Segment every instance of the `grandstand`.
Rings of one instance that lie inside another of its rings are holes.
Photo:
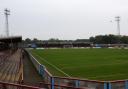
[[[20,81],[19,79],[20,75],[19,72],[20,74],[22,70],[19,68],[21,68],[20,65],[20,51],[22,50],[17,49],[19,50],[17,50],[13,53],[11,53],[11,56],[8,52],[9,56],[8,54],[6,58],[3,62],[3,63],[0,68],[1,69],[0,72],[0,77],[1,81],[8,82],[16,83]],[[2,55],[5,56],[7,55]]]
[[[44,41],[41,45],[41,47],[46,48],[66,48],[79,47],[91,47],[92,42],[91,44],[91,42],[74,42],[76,41],[72,42],[73,41],[65,42],[52,42]],[[38,44],[37,43],[37,45],[38,45]]]
[[[22,77],[23,73],[22,75],[23,71],[22,73],[23,69],[23,64],[21,58],[21,49],[19,49],[19,44],[22,40],[22,37],[18,36],[20,37],[12,37],[0,38],[0,44],[1,42],[0,51],[1,49],[0,54],[0,79],[2,82],[15,83],[19,83],[21,82],[23,78]]]
[[[25,84],[25,81],[23,81],[24,77],[23,74],[24,76],[23,63],[23,50],[21,45],[22,39],[22,37],[20,36],[16,36],[14,37],[10,37],[0,38],[0,89],[17,89],[21,88],[34,89],[39,89],[39,87],[35,87],[31,85],[32,86],[28,85],[30,86],[26,85],[22,85]]]

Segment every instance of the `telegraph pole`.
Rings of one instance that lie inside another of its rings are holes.
[[[3,11],[5,11],[4,14],[5,14],[6,22],[6,34],[8,38],[9,35],[9,28],[8,19],[8,15],[10,15],[10,10],[8,10],[7,8]]]
[[[114,21],[117,21],[117,35],[120,36],[120,16],[115,17],[116,20]]]

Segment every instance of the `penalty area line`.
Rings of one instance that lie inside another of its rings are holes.
[[[72,77],[70,75],[66,73],[56,66],[46,60],[37,54],[35,53],[33,53],[37,56],[42,60],[54,68],[68,77]]]

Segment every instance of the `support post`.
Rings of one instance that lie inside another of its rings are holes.
[[[112,89],[111,86],[111,82],[109,82],[108,85],[108,89]]]
[[[75,87],[78,88],[79,88],[79,80],[75,80]]]
[[[39,70],[39,74],[43,77],[44,77],[44,68],[41,64]]]
[[[54,77],[51,77],[51,89],[54,89]]]
[[[105,82],[104,83],[104,89],[107,89],[108,84],[107,86],[107,84],[109,83]]]
[[[128,80],[126,80],[125,83],[125,89],[128,89]]]

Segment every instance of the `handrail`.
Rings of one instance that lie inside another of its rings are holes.
[[[30,56],[33,57],[36,62],[40,65],[41,65],[32,54],[29,53]]]
[[[46,69],[44,69],[47,74],[51,77],[53,77],[49,71],[45,68]]]
[[[81,88],[76,88],[72,86],[62,85],[54,84],[55,87],[67,88],[74,89],[83,89]],[[50,83],[46,83],[40,82],[40,84],[51,85],[53,84]]]
[[[10,83],[0,81],[0,84],[6,87],[6,85],[8,85],[15,86],[20,88],[20,87],[24,88],[33,89],[40,89],[40,88],[40,87],[31,86],[18,84]],[[43,89],[45,88],[41,88],[42,89]]]
[[[91,82],[102,83],[107,82],[105,81],[93,80],[84,79],[76,78],[72,77],[72,78],[65,77],[53,76],[53,78],[57,78],[64,79],[76,80],[83,81]]]

